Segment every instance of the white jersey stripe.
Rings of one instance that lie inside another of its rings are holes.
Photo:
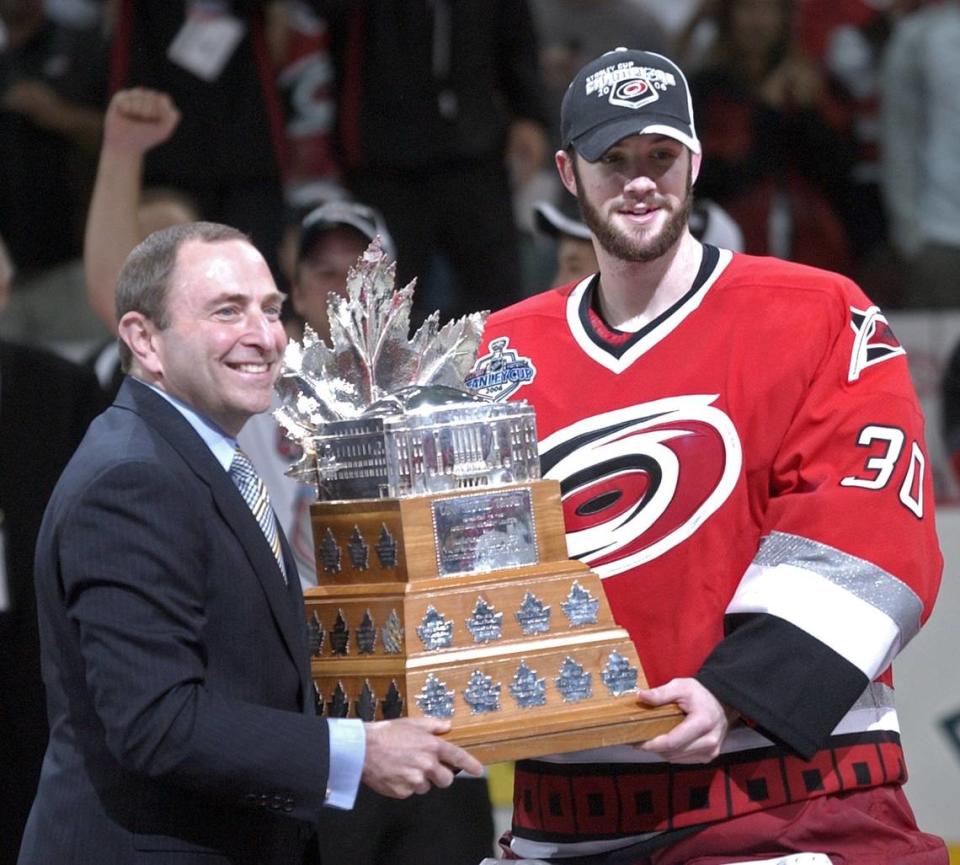
[[[877,608],[895,621],[900,632],[901,648],[911,640],[919,630],[923,605],[917,594],[898,578],[872,563],[815,540],[784,532],[773,532],[762,539],[760,547],[753,564],[769,566],[788,564],[815,572],[839,587]]]
[[[771,567],[752,564],[747,570],[727,609],[727,614],[759,613],[772,615],[791,623],[845,658],[871,679],[885,669],[900,648],[900,632],[895,619],[817,572],[784,563]],[[864,632],[871,635],[869,642],[863,639]]]

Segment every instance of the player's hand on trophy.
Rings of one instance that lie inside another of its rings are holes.
[[[392,721],[365,723],[366,751],[361,781],[380,794],[396,798],[405,798],[415,793],[424,794],[433,786],[448,787],[453,781],[455,772],[460,769],[475,775],[482,772],[482,765],[466,751],[439,736],[450,729],[450,722],[431,718],[401,718]]]
[[[655,753],[668,762],[692,764],[707,762],[717,757],[727,733],[737,716],[736,711],[725,706],[713,696],[711,692],[694,678],[677,678],[657,688],[637,690],[639,699],[648,705],[659,706],[672,702],[676,703],[687,715],[682,722],[667,733],[655,737],[637,746],[641,750]]]

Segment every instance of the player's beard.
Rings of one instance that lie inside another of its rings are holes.
[[[692,164],[688,164],[685,195],[679,207],[670,215],[660,231],[651,236],[633,235],[615,227],[609,219],[605,219],[597,208],[583,194],[577,197],[583,221],[592,232],[603,249],[611,255],[621,260],[633,262],[649,262],[662,257],[677,243],[688,222],[693,200],[692,191]],[[578,189],[583,189],[575,157],[573,167]]]

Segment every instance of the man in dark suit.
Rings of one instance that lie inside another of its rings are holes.
[[[113,406],[94,422],[54,492],[41,529],[37,555],[38,607],[51,732],[37,796],[21,847],[20,865],[55,863],[301,863],[321,806],[351,807],[360,778],[378,792],[401,797],[452,783],[452,768],[481,769],[466,752],[433,734],[447,730],[447,723],[425,718],[366,724],[350,719],[323,721],[315,717],[300,587],[292,555],[281,532],[275,549],[233,479],[236,434],[251,415],[267,409],[286,340],[279,319],[281,299],[264,260],[243,234],[223,226],[195,222],[152,234],[132,252],[118,279],[117,302],[123,366],[130,373]]]
[[[0,865],[14,865],[22,832],[34,794],[47,739],[33,575],[34,549],[44,509],[58,478],[91,421],[107,404],[92,373],[42,349],[0,341],[0,684],[0,849]],[[14,272],[0,239],[0,316]]]

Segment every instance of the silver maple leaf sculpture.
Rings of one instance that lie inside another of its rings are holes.
[[[475,359],[488,312],[475,312],[439,327],[439,311],[430,315],[412,337],[408,339],[415,280],[395,291],[395,264],[390,262],[376,237],[348,273],[345,296],[330,292],[328,306],[331,346],[306,326],[302,344],[291,340],[284,354],[283,367],[277,386],[283,406],[273,413],[282,427],[304,450],[303,458],[288,472],[295,477],[309,477],[315,454],[312,439],[330,422],[358,418],[386,398],[412,386],[449,388],[463,391],[463,382]]]

